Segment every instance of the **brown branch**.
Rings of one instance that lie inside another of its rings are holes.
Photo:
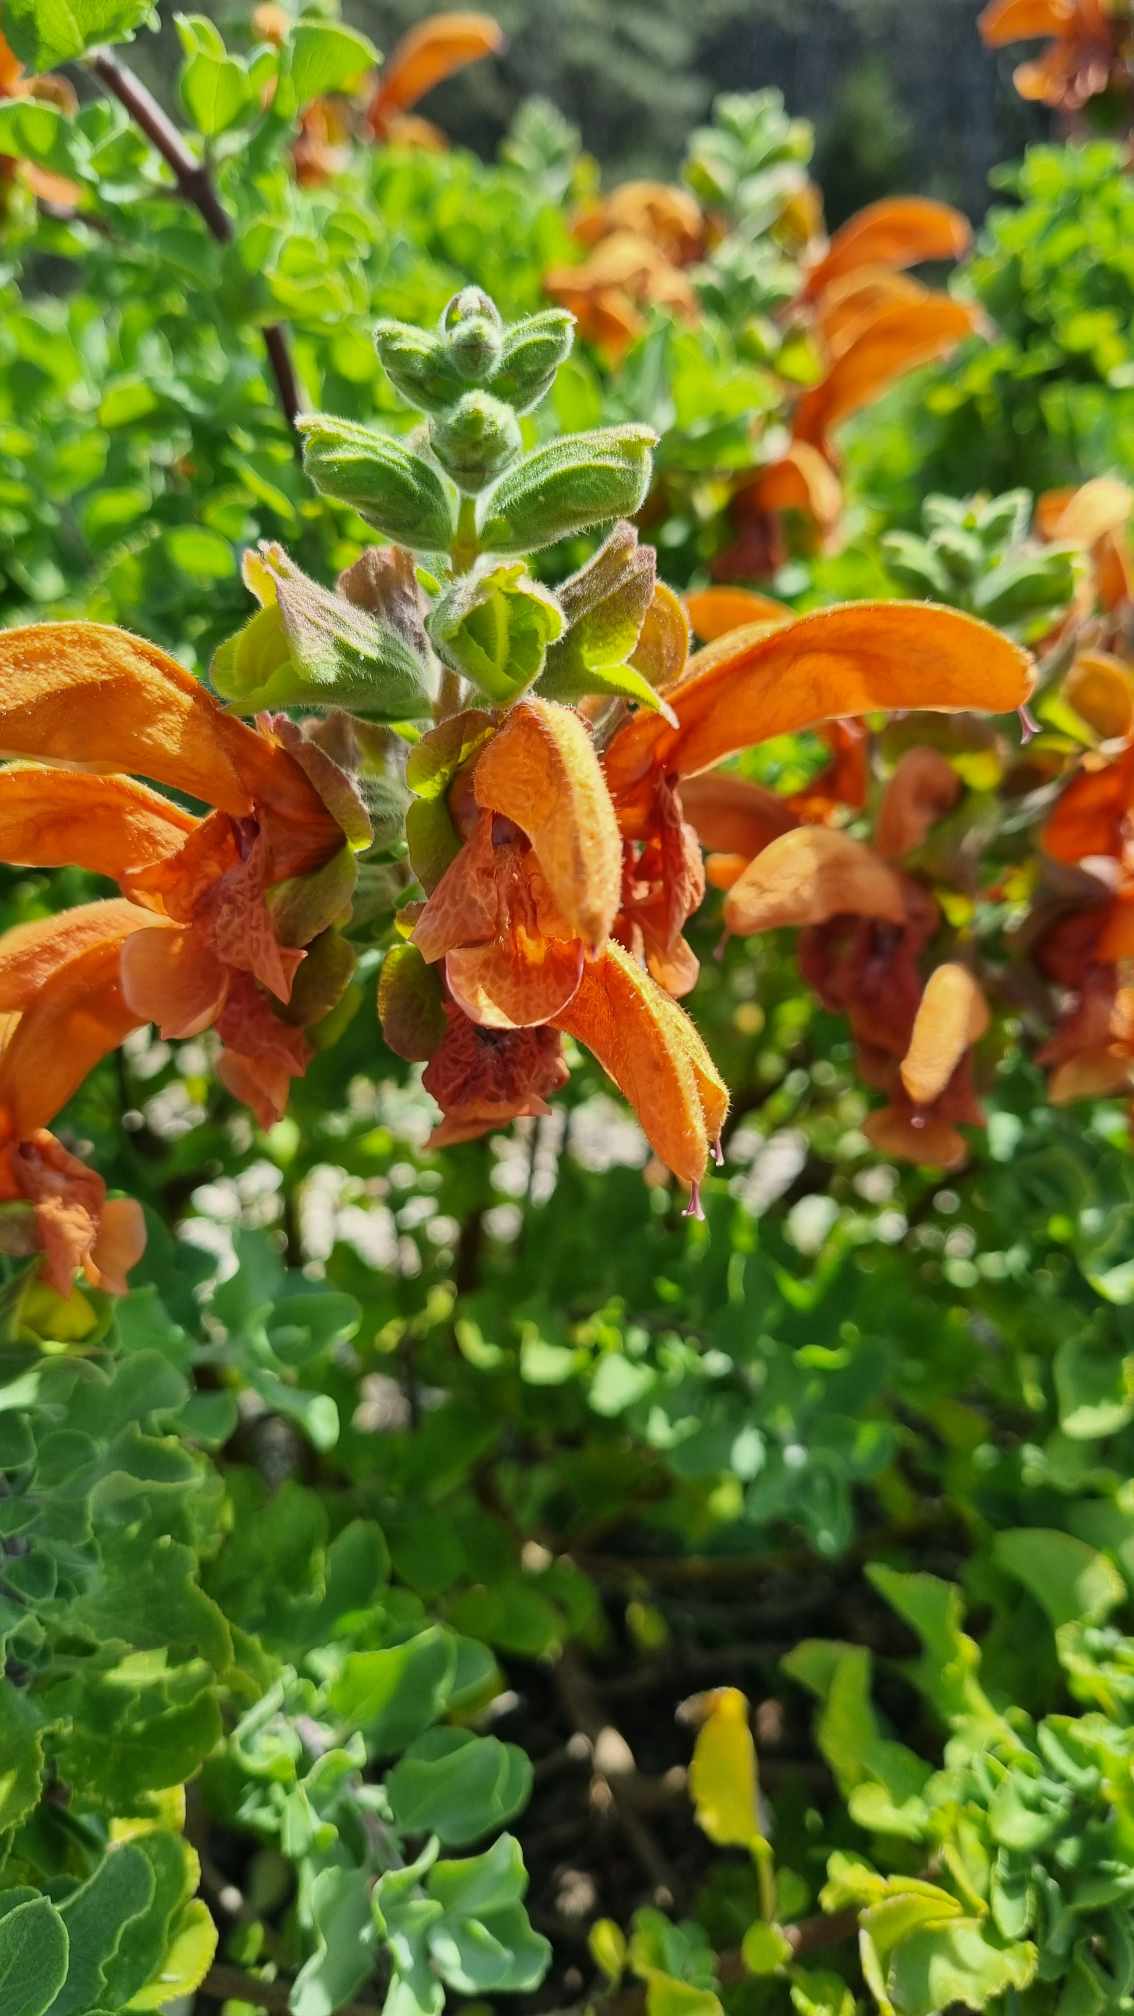
[[[110,52],[104,49],[93,54],[89,67],[108,91],[116,97],[171,170],[182,197],[197,210],[213,238],[220,243],[230,243],[234,234],[232,221],[219,198],[207,165],[193,156],[176,126],[140,79]],[[262,331],[280,407],[300,451],[294,425],[304,402],[283,324],[272,324]]]

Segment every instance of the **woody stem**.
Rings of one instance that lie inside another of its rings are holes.
[[[206,164],[193,156],[180,132],[138,76],[108,50],[96,51],[88,65],[109,93],[116,97],[170,168],[182,197],[197,210],[215,241],[228,244],[235,234],[232,220],[222,204]],[[300,450],[294,424],[304,402],[284,325],[274,324],[263,328],[263,338],[281,410]]]

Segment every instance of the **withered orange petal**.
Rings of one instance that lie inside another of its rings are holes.
[[[293,818],[327,817],[313,788],[283,748],[226,713],[202,685],[156,646],[113,627],[83,621],[30,625],[0,633],[0,755],[27,757],[96,773],[130,772],[176,789],[236,816],[248,815],[257,801]]]
[[[614,806],[589,733],[577,714],[556,703],[531,698],[515,705],[476,761],[473,790],[478,804],[511,819],[528,836],[556,907],[590,952],[597,952],[606,941],[619,906],[621,886],[621,843]]]
[[[733,772],[712,771],[685,780],[680,788],[682,811],[706,848],[723,854],[742,856],[746,864],[774,839],[798,825],[797,815],[781,796]]]
[[[1007,711],[1026,701],[1032,682],[1030,655],[984,622],[943,607],[911,602],[863,602],[814,611],[784,626],[752,625],[706,646],[692,657],[687,675],[667,696],[681,724],[676,731],[663,722],[635,718],[617,732],[604,759],[612,793],[620,799],[654,764],[683,777],[708,769],[747,746],[832,719],[898,709]]]
[[[1081,769],[1073,776],[1043,828],[1042,848],[1056,859],[1073,864],[1092,857],[1116,856],[1120,846],[1123,826],[1134,792],[1134,749],[1098,769]]]
[[[908,275],[886,268],[866,268],[847,273],[826,289],[816,311],[818,332],[827,357],[833,360],[843,353],[884,307],[900,302],[925,300],[931,291]]]
[[[757,622],[790,622],[794,612],[773,599],[743,587],[719,586],[688,592],[684,599],[690,623],[695,633],[703,642],[708,643],[740,627]]]
[[[870,266],[906,266],[924,262],[958,258],[965,252],[971,239],[971,228],[965,216],[945,203],[921,197],[893,197],[874,202],[855,214],[833,236],[826,252],[807,277],[806,293],[814,299],[835,280],[855,269]]]
[[[899,1108],[888,1106],[868,1115],[863,1124],[863,1132],[874,1147],[882,1154],[922,1166],[952,1169],[962,1166],[968,1157],[968,1146],[958,1129],[938,1114],[911,1114]]]
[[[1020,40],[1049,35],[1058,35],[1073,17],[1073,0],[991,0],[980,15],[978,25],[982,38],[988,47],[998,47]]]
[[[900,925],[906,917],[903,879],[868,846],[839,829],[807,825],[774,839],[751,863],[727,895],[724,914],[728,931],[744,936],[785,925],[800,926],[820,924],[840,915],[867,917]]]
[[[697,1032],[685,1014],[621,946],[611,942],[599,959],[586,963],[579,989],[556,1025],[589,1048],[632,1105],[654,1150],[679,1178],[695,1186],[703,1177],[711,1144],[718,1139],[729,1097]]]
[[[94,776],[15,763],[0,771],[0,859],[15,865],[45,867],[72,865],[119,880],[130,871],[147,868],[175,853],[198,823],[192,814],[127,776]]]
[[[503,48],[505,39],[499,24],[487,14],[461,11],[434,14],[408,31],[396,44],[385,67],[370,112],[372,123],[378,130],[390,113],[409,107],[458,70]]]
[[[455,1002],[474,1023],[484,1028],[513,1029],[539,1026],[553,1021],[565,1008],[579,985],[584,957],[581,942],[532,937],[520,928],[491,943],[450,951],[445,962],[445,979]]]
[[[838,357],[825,377],[803,396],[795,415],[795,433],[802,440],[821,445],[835,428],[881,394],[907,372],[945,355],[980,326],[979,310],[969,304],[933,293],[922,299],[885,305]]]
[[[964,1053],[985,1033],[989,1024],[989,1010],[982,988],[968,968],[954,961],[937,966],[926,985],[915,1018],[908,1049],[901,1065],[901,1079],[908,1096],[918,1105],[930,1105],[944,1091]]]
[[[930,747],[915,746],[903,752],[883,796],[875,827],[875,847],[885,859],[896,860],[921,845],[934,824],[956,804],[963,790],[960,778],[944,755]]]
[[[489,941],[496,936],[501,919],[502,894],[493,844],[491,814],[481,814],[472,837],[447,868],[425,904],[412,935],[412,941],[428,964],[432,964],[455,948]]]
[[[140,1204],[131,1198],[110,1199],[103,1207],[93,1248],[88,1260],[86,1270],[93,1283],[107,1293],[122,1295],[128,1291],[128,1274],[144,1255],[147,1235],[144,1213]]]
[[[124,1001],[119,979],[120,942],[106,939],[94,942],[56,971],[49,984],[42,987],[19,1021],[0,1059],[0,1109],[13,1133],[23,1139],[48,1124],[71,1097],[88,1074],[140,1021]]]
[[[121,965],[122,993],[137,1022],[154,1022],[163,1038],[188,1038],[213,1025],[224,1002],[228,981],[226,970],[211,951],[206,937],[191,926],[156,925],[137,934],[123,947]]]
[[[12,928],[0,937],[0,1012],[26,1010],[34,1006],[42,991],[52,988],[61,970],[96,948],[109,947],[116,961],[121,946],[130,935],[154,924],[152,913],[123,899],[115,898],[79,906]]]

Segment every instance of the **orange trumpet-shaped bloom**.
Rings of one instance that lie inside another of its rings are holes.
[[[410,29],[396,45],[385,65],[379,83],[367,109],[367,125],[375,138],[399,140],[399,119],[427,93],[461,69],[503,49],[506,39],[498,23],[487,14],[459,11],[434,14]]]
[[[431,1057],[424,1081],[444,1110],[439,1140],[465,1139],[523,1113],[537,1112],[560,1079],[558,1031],[569,1033],[591,1049],[634,1106],[653,1147],[696,1192],[727,1106],[727,1095],[693,1026],[636,961],[609,940],[624,894],[619,826],[588,731],[577,713],[534,697],[518,702],[480,744],[449,786],[448,806],[466,838],[417,917],[412,941],[428,964],[442,964],[447,992],[445,1035]],[[477,736],[448,722],[434,735],[466,748]]]
[[[978,21],[986,45],[999,48],[1017,41],[1050,36],[1052,44],[1035,60],[1020,64],[1013,76],[1020,96],[1072,114],[1080,109],[1093,97],[1116,85],[1130,84],[1129,47],[1123,41],[1124,22],[1101,0],[991,0]]]
[[[60,75],[28,77],[2,33],[0,33],[0,99],[25,98],[40,101],[72,114],[78,107],[73,87]],[[3,208],[5,183],[18,177],[41,202],[70,208],[80,199],[80,187],[67,178],[30,162],[0,155],[0,213]]]
[[[1134,551],[1129,530],[1134,512],[1134,490],[1114,475],[1102,475],[1076,488],[1043,493],[1036,505],[1036,528],[1042,538],[1080,546],[1088,556],[1089,566],[1071,613],[1075,618],[1089,615],[1097,608],[1104,616],[1118,621],[1134,599]]]
[[[967,218],[943,202],[919,197],[892,197],[870,204],[850,218],[833,236],[825,250],[808,272],[804,294],[813,299],[823,295],[834,283],[863,269],[900,268],[925,262],[959,258],[967,251],[972,234]]]
[[[625,904],[615,934],[633,950],[644,952],[653,974],[674,991],[686,991],[697,970],[680,934],[703,892],[683,796],[684,782],[761,740],[828,722],[834,760],[822,777],[792,801],[778,801],[733,782],[711,779],[691,796],[694,828],[719,805],[735,819],[728,846],[720,845],[724,827],[702,834],[720,855],[712,879],[725,887],[740,873],[745,821],[750,822],[751,858],[768,839],[803,820],[827,819],[838,804],[860,805],[866,796],[866,738],[839,717],[900,708],[1005,709],[1021,705],[1031,687],[1028,655],[980,622],[927,604],[851,604],[784,621],[781,615],[725,634],[693,656],[683,677],[665,690],[672,720],[637,716],[619,729],[605,752],[604,767],[624,840],[624,891],[644,884],[646,908]]]
[[[67,948],[99,912],[118,934],[112,964],[123,1028],[102,1047],[112,1048],[127,1028],[153,1019],[167,1036],[185,1036],[215,1025],[228,1052],[220,1071],[265,1123],[279,1116],[290,1079],[304,1069],[309,1050],[301,1029],[281,1019],[271,1001],[287,1004],[306,946],[331,919],[314,904],[285,906],[285,943],[272,905],[277,896],[315,878],[347,845],[342,816],[358,840],[366,821],[342,812],[352,793],[346,779],[320,750],[305,745],[290,722],[253,728],[227,715],[200,685],[155,647],[105,626],[65,622],[0,634],[0,752],[66,770],[15,763],[0,771],[0,859],[31,866],[77,865],[116,879],[129,901],[94,906],[50,920],[48,938]],[[201,819],[128,773],[170,786],[217,808]],[[0,942],[0,1000],[5,970],[30,955],[19,932]],[[8,1054],[22,1056],[22,1023]]]

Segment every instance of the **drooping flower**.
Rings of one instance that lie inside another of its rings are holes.
[[[477,711],[450,717],[417,745],[408,774],[424,812],[407,827],[414,866],[430,894],[414,925],[411,945],[424,964],[444,976],[439,1035],[417,1048],[417,1035],[430,1013],[422,997],[424,974],[406,960],[380,1006],[387,1038],[405,1053],[429,1056],[425,1082],[446,1115],[437,1140],[466,1139],[521,1114],[538,1112],[563,1075],[558,1031],[572,1035],[593,1052],[633,1106],[655,1151],[691,1188],[694,1198],[727,1109],[727,1094],[692,1024],[640,965],[610,938],[621,899],[622,852],[617,822],[589,731],[577,712],[535,696],[519,700],[499,719]]]
[[[0,32],[0,99],[28,99],[52,106],[67,113],[77,110],[77,100],[72,86],[61,76],[52,74],[30,78]],[[82,192],[72,180],[32,162],[0,154],[0,216],[5,208],[5,185],[19,179],[40,202],[64,208],[74,207]]]
[[[444,148],[444,135],[427,121],[410,116],[411,110],[430,90],[470,64],[502,50],[505,39],[499,24],[487,14],[459,11],[434,14],[407,31],[397,43],[386,62],[365,114],[371,136],[395,144]]]
[[[624,906],[619,931],[633,951],[643,952],[654,974],[685,990],[697,973],[681,933],[703,890],[684,798],[687,780],[695,780],[690,798],[693,820],[718,860],[714,882],[726,886],[767,842],[804,819],[827,818],[836,802],[863,802],[865,743],[844,721],[875,711],[907,708],[1000,711],[1020,705],[1030,687],[1028,655],[977,620],[927,604],[895,603],[838,606],[787,621],[782,614],[722,635],[693,656],[683,677],[664,691],[671,720],[640,714],[616,731],[602,759],[624,842],[623,887],[648,874],[658,860],[676,863],[655,901],[653,932],[634,937],[635,915]],[[728,757],[774,736],[832,723],[834,773],[791,804],[736,777],[703,776]]]
[[[76,865],[117,880],[126,900],[46,919],[44,941],[66,952],[85,917],[118,932],[113,969],[128,1027],[154,1020],[166,1037],[190,1036],[215,1026],[225,1046],[219,1075],[267,1123],[282,1112],[290,1079],[304,1070],[310,1050],[302,1026],[332,1005],[316,983],[300,1003],[294,992],[297,971],[348,904],[353,880],[352,845],[365,844],[369,822],[344,773],[291,723],[266,717],[254,728],[227,715],[200,685],[157,648],[118,630],[82,622],[30,626],[0,634],[0,748],[7,757],[35,759],[0,769],[0,859],[31,866]],[[139,780],[164,784],[214,808],[201,818]]]

